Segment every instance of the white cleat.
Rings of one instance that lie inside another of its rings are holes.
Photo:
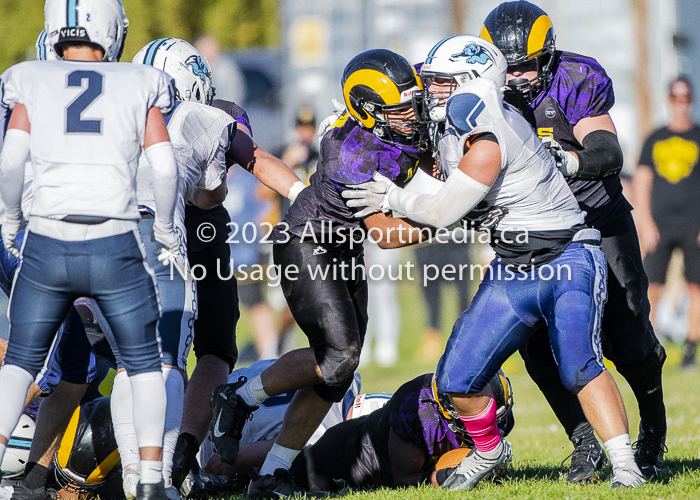
[[[494,471],[510,462],[512,454],[511,444],[503,439],[502,444],[501,452],[495,459],[490,459],[483,456],[478,453],[475,448],[463,459],[454,471],[445,481],[441,486],[444,488],[454,490],[465,490],[473,488],[480,480]]]
[[[646,481],[637,467],[635,463],[632,467],[618,466],[613,468],[613,477],[610,486],[611,489],[622,488],[635,488],[644,485]]]
[[[135,500],[137,496],[137,486],[140,480],[140,471],[130,467],[132,466],[128,466],[123,472],[123,487],[126,500]]]

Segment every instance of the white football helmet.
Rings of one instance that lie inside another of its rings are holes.
[[[46,31],[44,28],[41,32],[36,42],[35,47],[37,54],[36,59],[41,61],[46,60],[56,60],[57,57],[53,48],[48,42]]]
[[[210,105],[215,94],[215,90],[212,84],[211,68],[205,57],[194,47],[186,41],[176,38],[163,38],[154,41],[142,48],[133,59],[133,63],[149,65],[164,71],[174,79],[176,90],[176,100],[189,101]]]
[[[456,35],[444,39],[432,48],[420,70],[420,75],[423,80],[428,96],[428,107],[430,111],[430,116],[433,121],[440,121],[445,119],[445,103],[450,94],[458,87],[476,78],[484,78],[493,80],[500,89],[505,86],[507,63],[505,58],[495,45],[479,37],[470,35]],[[450,82],[449,86],[444,86],[439,92],[431,91],[430,87],[439,82]]]
[[[26,414],[22,414],[18,423],[11,435],[8,442],[7,447],[0,466],[0,474],[4,474],[4,478],[16,478],[22,476],[25,470],[25,466],[28,460],[30,449],[36,426],[34,420]]]
[[[60,44],[64,42],[85,42],[97,45],[103,49],[105,61],[118,61],[122,53],[129,23],[124,10],[121,0],[46,0],[44,11],[45,19],[45,29],[50,46],[53,47],[58,58],[62,58],[63,52]]]
[[[386,405],[391,398],[392,394],[382,393],[364,393],[359,395],[355,398],[349,418],[352,419],[367,415],[380,408]]]

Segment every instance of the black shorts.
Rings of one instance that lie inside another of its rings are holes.
[[[219,279],[217,272],[217,264],[221,263],[220,273],[222,277],[228,277],[229,271],[230,247],[224,240],[214,244],[201,251],[189,253],[188,258],[191,266],[201,264],[207,271],[206,277],[197,282],[197,294],[198,318],[193,325],[195,333],[193,347],[197,359],[208,354],[216,356],[227,363],[231,372],[234,368],[238,355],[236,343],[236,325],[240,316],[237,291],[237,282],[234,276],[227,280]]]
[[[394,486],[388,457],[381,458],[376,450],[368,430],[368,422],[367,415],[359,418],[346,421],[329,428],[315,444],[305,447],[293,462],[291,470],[296,483],[307,491],[338,491],[347,486],[354,488],[362,488],[368,486]]]
[[[700,246],[698,242],[698,235],[700,231],[699,221],[689,221],[685,223],[675,221],[667,223],[658,223],[660,239],[654,251],[649,251],[644,260],[644,264],[650,283],[665,283],[668,265],[673,251],[678,248],[683,252],[686,281],[700,285]]]
[[[308,242],[302,242],[295,236],[287,243],[273,245],[274,264],[280,266],[282,290],[294,318],[308,339],[326,383],[315,387],[320,396],[329,401],[340,401],[351,384],[365,336],[368,318],[367,307],[367,281],[362,248],[353,250],[340,249]]]

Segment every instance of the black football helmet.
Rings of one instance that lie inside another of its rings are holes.
[[[408,146],[423,150],[427,148],[427,124],[420,119],[425,115],[423,108],[423,100],[416,97],[413,93],[423,90],[423,85],[414,67],[402,56],[386,49],[374,49],[359,54],[350,61],[344,70],[341,82],[345,104],[351,117],[382,141],[400,146]],[[409,122],[397,119],[387,118],[387,115],[405,114],[409,115]]]
[[[503,371],[499,370],[497,374],[489,381],[489,386],[492,392],[496,405],[497,425],[503,437],[507,436],[512,431],[515,421],[514,422],[513,408],[514,402],[512,389],[510,381]],[[455,409],[448,394],[444,393],[438,393],[435,377],[433,376],[432,386],[433,392],[433,403],[436,403],[442,416],[447,420],[449,428],[457,435],[461,437],[466,445],[473,446],[473,441],[459,415]]]
[[[496,45],[505,57],[510,71],[513,66],[525,65],[531,62],[537,71],[537,77],[531,80],[520,78],[510,80],[507,84],[509,88],[523,98],[527,104],[531,104],[540,93],[548,90],[553,78],[552,69],[555,51],[555,33],[549,16],[539,7],[525,0],[503,2],[489,13],[483,24],[480,36]]]
[[[84,404],[76,409],[65,432],[59,448],[53,459],[57,481],[67,491],[78,492],[95,491],[103,498],[114,498],[101,489],[113,482],[121,486],[121,463],[112,424],[109,397],[102,397]]]

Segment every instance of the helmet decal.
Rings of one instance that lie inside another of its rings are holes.
[[[531,28],[527,43],[528,47],[527,50],[528,54],[537,53],[542,50],[546,43],[548,34],[550,34],[550,38],[553,38],[549,31],[554,32],[550,18],[545,14],[540,16],[533,24]]]
[[[185,62],[186,65],[190,66],[194,74],[200,78],[202,82],[206,82],[206,77],[211,78],[211,75],[202,57],[198,55],[190,55]]]
[[[151,43],[151,44],[147,51],[143,64],[153,66],[156,55],[160,47],[164,45],[167,41],[172,38],[162,38]]]
[[[78,19],[77,10],[77,0],[69,0],[66,4],[66,15],[67,27],[77,27],[77,17]]]
[[[454,54],[450,57],[450,61],[455,61],[459,58],[464,57],[466,58],[466,63],[474,64],[478,63],[484,65],[490,61],[493,65],[493,58],[485,48],[474,43],[471,43],[466,45],[461,53]]]

